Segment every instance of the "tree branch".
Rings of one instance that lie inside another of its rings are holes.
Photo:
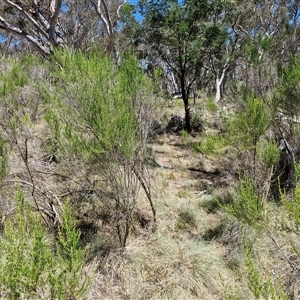
[[[3,0],[3,2],[19,11],[22,15],[36,27],[44,36],[45,37],[48,39],[48,35],[47,33],[37,21],[27,12],[21,7],[15,3],[9,0]],[[47,28],[44,23],[43,25],[47,30]]]
[[[14,26],[8,22],[1,16],[0,17],[0,28],[17,35],[21,37],[25,38],[36,46],[39,51],[44,55],[48,55],[51,53],[49,48],[46,47],[36,39],[32,36],[23,30],[22,30],[19,28]]]
[[[53,14],[50,20],[49,39],[50,43],[56,46],[62,43],[62,40],[60,41],[57,40],[56,25],[57,21],[62,5],[62,0],[52,0],[50,9],[52,10]]]
[[[104,24],[109,38],[109,50],[113,52],[115,61],[118,66],[120,65],[120,59],[117,44],[116,46],[115,35],[115,27],[119,18],[120,18],[120,11],[122,7],[126,2],[126,0],[124,0],[123,4],[120,4],[117,10],[117,19],[115,23],[113,23],[111,17],[107,4],[105,0],[97,0],[97,5],[95,1],[91,0],[91,2],[95,9],[100,19]],[[101,5],[102,5],[104,9],[104,14],[101,9]]]

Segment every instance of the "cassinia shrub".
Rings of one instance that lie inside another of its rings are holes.
[[[80,233],[76,230],[75,225],[70,213],[70,207],[66,204],[63,219],[63,224],[59,227],[57,237],[51,236],[46,230],[39,212],[33,212],[31,207],[26,204],[23,193],[19,188],[16,194],[17,211],[15,215],[4,222],[4,229],[0,240],[0,299],[84,299],[90,283],[90,278],[83,272],[86,261],[86,256],[84,251],[79,245],[79,241]]]

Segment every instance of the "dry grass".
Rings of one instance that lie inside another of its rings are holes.
[[[153,145],[155,162],[164,167],[157,167],[152,170],[154,198],[156,199],[157,217],[158,222],[156,231],[153,235],[148,233],[132,235],[124,252],[113,251],[102,263],[102,268],[98,271],[93,291],[93,299],[224,299],[229,296],[229,299],[249,299],[249,291],[242,278],[228,267],[226,257],[227,249],[220,240],[209,236],[209,232],[217,231],[220,226],[221,219],[219,215],[203,209],[200,204],[201,195],[206,194],[208,190],[201,190],[201,181],[207,180],[192,174],[187,168],[196,163],[200,156],[187,147],[180,146],[180,136],[165,136],[160,138],[159,143]],[[143,210],[148,211],[146,200],[142,206]]]
[[[104,299],[222,299],[223,288],[224,288],[221,278],[227,283],[235,281],[232,273],[226,266],[222,258],[224,249],[214,242],[209,244],[200,239],[192,239],[187,235],[173,236],[162,229],[148,240],[138,240],[129,242],[131,246],[126,248],[125,252],[121,255],[111,254],[103,268],[98,275],[99,279],[103,273],[102,283],[99,281],[95,288],[95,292],[100,292]]]
[[[254,267],[258,270],[262,285],[277,289],[275,299],[286,299],[286,294],[293,299],[299,299],[299,283],[297,273],[299,255],[294,251],[298,247],[297,230],[292,223],[287,220],[287,216],[275,203],[268,203],[269,221],[266,225],[273,230],[256,229],[236,221],[221,211],[219,206],[230,200],[235,178],[221,168],[224,157],[214,161],[194,151],[185,145],[180,145],[180,137],[164,135],[153,147],[155,160],[162,166],[152,169],[154,197],[156,201],[158,223],[156,232],[152,234],[146,231],[132,236],[124,252],[111,252],[98,272],[93,291],[94,299],[246,299],[256,299],[251,289],[249,270],[245,263],[244,242],[250,245]],[[191,172],[187,169],[191,167],[198,168],[201,172]],[[295,265],[295,270],[291,270],[291,262]],[[221,174],[215,173],[218,167]],[[146,201],[143,210],[147,210]]]
[[[223,156],[207,155],[194,151],[191,145],[203,141],[203,136],[184,138],[180,135],[163,134],[152,145],[153,159],[159,165],[150,170],[152,179],[152,195],[157,211],[157,227],[154,233],[146,226],[142,227],[140,218],[147,221],[151,216],[149,204],[145,196],[140,191],[138,208],[134,215],[136,219],[125,249],[118,249],[107,241],[112,231],[102,224],[103,232],[97,231],[103,221],[97,214],[91,201],[87,203],[82,200],[86,196],[68,192],[85,189],[84,166],[66,161],[57,163],[45,160],[48,154],[45,150],[44,143],[50,130],[42,117],[45,108],[28,95],[37,95],[26,86],[16,94],[21,100],[26,96],[29,111],[34,111],[31,126],[24,126],[18,136],[18,143],[24,145],[24,140],[29,137],[26,150],[29,156],[28,163],[34,179],[36,198],[41,208],[48,209],[47,203],[52,200],[63,199],[63,195],[72,196],[75,200],[77,212],[81,216],[88,212],[91,219],[96,219],[95,224],[98,236],[92,235],[91,247],[107,248],[103,257],[99,261],[93,286],[87,299],[179,299],[205,299],[209,300],[234,299],[256,299],[248,286],[249,273],[246,267],[243,245],[243,235],[247,237],[247,241],[250,245],[255,265],[260,271],[263,279],[271,278],[278,287],[285,286],[291,299],[300,299],[299,276],[300,263],[299,242],[299,230],[282,209],[273,203],[268,203],[268,231],[255,229],[236,221],[229,217],[220,209],[220,205],[229,201],[236,179],[233,174],[232,161],[236,161],[238,151],[229,147]],[[32,182],[17,145],[11,142],[10,173],[1,192],[1,219],[14,213],[14,206],[11,197],[16,182],[23,184],[31,201]],[[216,132],[218,124],[217,112],[204,111],[203,116],[207,129],[207,133]],[[180,99],[167,108],[166,115],[175,114],[183,115]],[[61,171],[67,176],[63,177],[52,176]],[[87,272],[92,273],[92,264],[87,266]]]

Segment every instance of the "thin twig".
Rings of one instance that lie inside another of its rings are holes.
[[[296,273],[299,274],[299,270],[293,263],[286,255],[280,247],[277,242],[275,238],[272,234],[270,230],[265,223],[264,225],[263,223],[263,226],[266,230],[267,231],[269,236],[274,243],[277,248],[283,256],[284,258],[289,264]]]

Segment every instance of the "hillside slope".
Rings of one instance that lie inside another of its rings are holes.
[[[19,297],[34,299],[49,299],[52,292],[55,299],[287,299],[300,299],[299,276],[300,257],[299,253],[300,193],[298,184],[293,191],[281,190],[278,201],[271,197],[270,189],[281,153],[276,143],[271,140],[271,126],[252,126],[251,116],[266,116],[261,100],[253,99],[254,110],[247,115],[244,107],[224,116],[208,97],[198,98],[193,108],[202,124],[202,131],[189,135],[183,130],[162,133],[150,139],[145,138],[153,119],[165,126],[173,115],[182,116],[183,106],[181,98],[161,105],[161,99],[156,98],[149,82],[130,60],[124,72],[140,80],[130,80],[112,66],[106,58],[67,55],[59,57],[59,65],[40,64],[34,57],[12,58],[2,61],[0,93],[2,119],[0,140],[1,228],[2,257],[0,261],[2,298]],[[148,186],[156,211],[155,225],[149,198],[141,182]],[[18,262],[21,258],[26,268],[9,273],[11,263]],[[295,183],[299,178],[299,167],[295,159]],[[255,146],[245,133],[255,134]],[[35,265],[41,267],[37,277],[34,273]],[[19,249],[13,257],[8,249]],[[28,271],[32,276],[28,283],[25,279]],[[32,257],[42,257],[39,265]]]

